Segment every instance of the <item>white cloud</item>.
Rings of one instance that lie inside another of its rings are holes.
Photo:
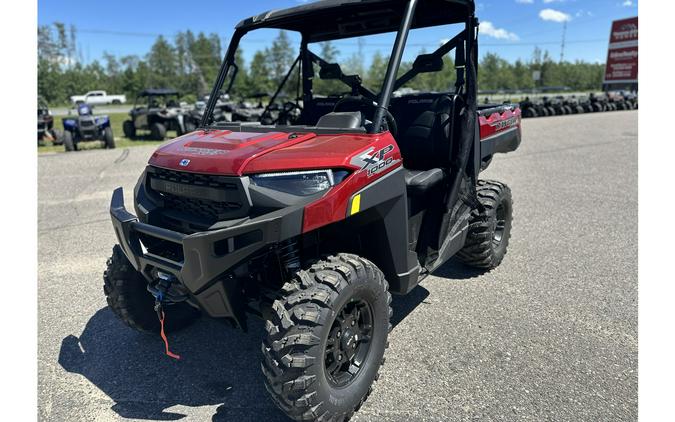
[[[517,35],[502,28],[498,28],[493,25],[490,21],[484,21],[480,23],[479,30],[479,34],[485,35],[493,38],[509,40],[514,41],[520,39]]]
[[[631,0],[625,0],[622,4],[622,6],[627,7],[632,7],[634,4],[635,3]]]
[[[572,20],[570,15],[560,11],[552,9],[544,9],[540,11],[539,16],[542,20],[547,21],[559,22],[560,23]]]
[[[566,1],[567,0],[543,0],[543,3],[547,4],[554,3],[562,3]]]
[[[534,2],[534,0],[514,0],[517,2],[515,3],[524,4],[533,4]]]

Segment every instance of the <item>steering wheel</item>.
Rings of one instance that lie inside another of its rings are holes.
[[[364,113],[369,120],[373,120],[378,107],[376,103],[372,100],[362,96],[345,96],[336,103],[333,110],[334,112],[347,111],[360,111]],[[398,130],[396,121],[393,115],[386,108],[384,118],[387,128],[394,138],[397,136]]]

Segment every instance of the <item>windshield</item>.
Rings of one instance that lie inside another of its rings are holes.
[[[323,116],[333,112],[362,112],[364,128],[372,121],[372,110],[376,109],[397,32],[303,44],[301,34],[291,31],[263,28],[248,32],[233,40],[234,52],[228,52],[233,62],[216,95],[219,99],[208,119],[212,123],[230,122],[257,123],[265,125],[292,125],[315,126]],[[398,79],[394,85],[393,98],[424,93],[449,93],[455,91],[456,71],[453,51],[456,43],[439,52],[451,38],[463,29],[463,25],[445,25],[432,31],[428,28],[411,30],[397,73]],[[359,98],[357,106],[353,100],[347,107],[342,99]],[[231,113],[217,113],[226,106]]]

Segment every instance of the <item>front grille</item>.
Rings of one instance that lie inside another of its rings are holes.
[[[148,166],[149,189],[159,194],[163,201],[163,209],[175,211],[193,221],[200,221],[212,224],[217,221],[245,217],[249,209],[247,197],[240,179],[235,177],[201,174],[177,171]]]
[[[95,121],[92,119],[80,119],[80,120],[79,124],[81,128],[89,128],[94,126],[95,125]]]

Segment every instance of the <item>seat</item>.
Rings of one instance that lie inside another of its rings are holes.
[[[443,170],[439,168],[433,168],[429,170],[410,170],[406,169],[404,175],[408,196],[423,196],[430,192],[444,180],[445,174]]]
[[[408,194],[412,196],[422,196],[428,194],[432,189],[445,179],[447,169],[449,169],[453,145],[452,131],[455,102],[458,97],[452,96],[435,94],[434,96],[414,97],[410,98],[407,103],[399,104],[397,111],[403,118],[403,127],[397,140],[403,159],[403,163],[406,170],[405,178]]]
[[[353,129],[362,127],[364,119],[361,112],[357,111],[350,111],[346,112],[331,112],[320,117],[316,124],[317,127],[336,128],[340,128]]]

